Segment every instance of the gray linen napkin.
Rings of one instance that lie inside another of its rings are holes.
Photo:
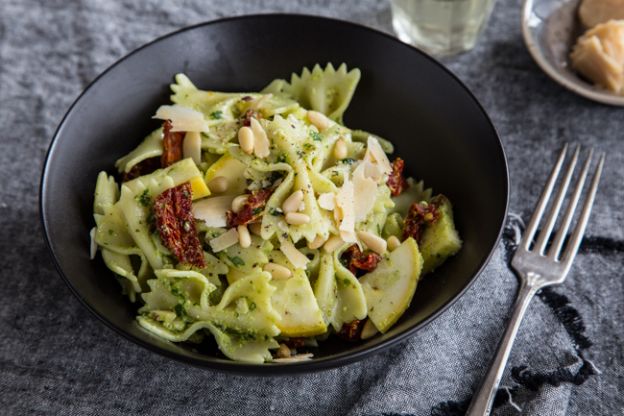
[[[54,270],[43,245],[37,214],[37,191],[41,162],[54,130],[68,106],[91,79],[124,54],[155,37],[187,25],[224,16],[274,11],[322,14],[356,21],[390,32],[389,3],[372,0],[335,2],[327,0],[268,1],[118,1],[4,0],[0,2],[0,216],[0,335],[0,414],[107,415],[229,415],[233,414],[320,415],[461,415],[486,369],[506,322],[518,283],[506,264],[522,224],[517,215],[510,218],[504,239],[484,273],[453,307],[407,342],[355,365],[299,377],[275,378],[252,378],[220,374],[192,368],[155,355],[116,336],[87,313],[72,296]],[[622,267],[624,257],[623,182],[624,119],[621,110],[592,104],[557,87],[533,64],[522,43],[519,28],[519,3],[511,0],[500,0],[483,38],[475,50],[444,62],[468,84],[490,113],[508,152],[512,180],[511,210],[527,219],[553,160],[553,154],[565,140],[598,146],[609,151],[604,178],[585,242],[565,286],[542,291],[532,304],[521,328],[496,403],[495,415],[623,415],[624,321]]]

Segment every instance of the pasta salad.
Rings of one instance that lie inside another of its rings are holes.
[[[161,124],[132,151],[115,162],[116,173],[99,172],[95,189],[91,257],[99,251],[106,266],[115,274],[128,298],[138,304],[137,323],[154,335],[173,342],[201,343],[213,338],[221,352],[230,359],[252,363],[289,362],[310,359],[316,346],[329,336],[338,336],[351,343],[389,331],[409,306],[419,280],[457,252],[461,246],[449,200],[404,175],[404,161],[398,157],[390,160],[393,144],[375,135],[343,126],[343,116],[360,78],[360,70],[329,65],[293,74],[290,81],[276,79],[259,93],[230,93],[200,90],[183,74],[175,75],[170,104],[159,107],[153,117]]]

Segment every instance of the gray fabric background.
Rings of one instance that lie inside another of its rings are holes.
[[[505,238],[485,272],[460,301],[411,340],[363,362],[335,370],[293,378],[245,378],[213,373],[173,362],[134,345],[105,328],[80,305],[56,273],[44,247],[38,219],[37,196],[41,164],[55,127],[68,107],[90,80],[120,57],[144,43],[183,26],[225,16],[274,11],[321,14],[355,21],[390,32],[389,3],[374,0],[331,2],[327,0],[269,1],[122,1],[0,0],[0,271],[0,414],[99,415],[225,415],[236,414],[309,415],[460,414],[486,367],[504,326],[517,284],[505,264],[512,238]],[[444,62],[466,82],[488,110],[505,143],[511,170],[511,210],[527,219],[558,148],[565,140],[596,146],[609,152],[603,181],[585,242],[565,285],[542,293],[532,304],[521,329],[503,381],[504,390],[495,414],[558,415],[624,415],[624,326],[622,265],[624,258],[623,200],[624,167],[623,110],[594,104],[569,93],[550,81],[534,64],[521,41],[519,1],[499,0],[489,27],[475,50]]]

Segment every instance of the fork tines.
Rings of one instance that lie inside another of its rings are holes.
[[[563,253],[561,251],[581,196],[591,163],[593,158],[594,150],[590,148],[587,158],[584,163],[573,192],[570,197],[564,216],[554,237],[548,246],[550,238],[575,170],[580,155],[580,145],[576,147],[552,203],[548,214],[537,238],[532,245],[534,237],[565,161],[569,144],[565,144],[552,171],[525,232],[520,246],[527,250],[570,265],[576,254],[586,227],[595,197],[605,158],[605,153],[601,154],[596,165],[592,181],[590,186],[586,193],[582,210]]]

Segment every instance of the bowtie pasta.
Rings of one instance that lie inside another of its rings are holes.
[[[178,74],[172,86],[171,105],[160,106],[153,117],[162,124],[132,151],[117,161],[115,174],[99,173],[94,198],[95,227],[92,231],[92,257],[99,251],[106,266],[114,273],[130,300],[139,304],[137,321],[145,330],[172,342],[201,343],[206,336],[212,336],[223,354],[233,360],[255,363],[309,360],[318,343],[333,334],[353,343],[386,332],[408,308],[419,279],[461,248],[461,241],[454,226],[451,204],[443,195],[432,196],[431,190],[403,175],[404,163],[400,158],[388,159],[394,146],[378,136],[343,126],[342,119],[360,78],[360,70],[328,65],[323,69],[318,65],[287,80],[275,80],[259,93],[227,93],[197,89],[185,74]]]

